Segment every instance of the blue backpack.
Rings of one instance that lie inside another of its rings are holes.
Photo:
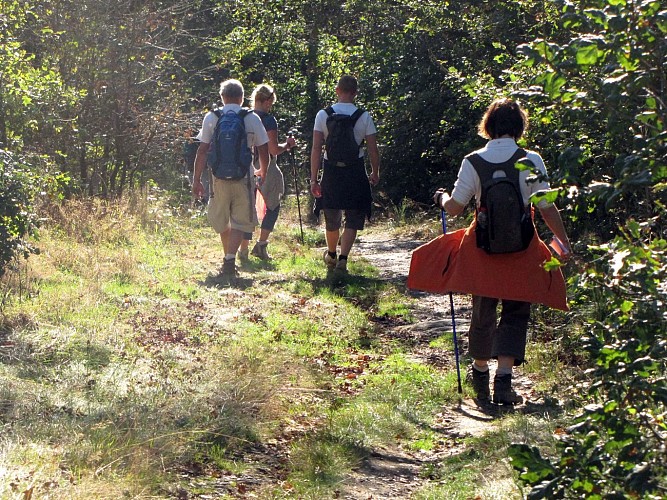
[[[248,146],[244,119],[246,115],[253,111],[248,109],[242,109],[238,113],[231,111],[224,113],[219,109],[213,111],[218,118],[211,146],[208,153],[207,162],[216,178],[227,180],[238,180],[247,176],[252,162],[252,153]]]

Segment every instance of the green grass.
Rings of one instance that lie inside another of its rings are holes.
[[[454,369],[438,369],[415,360],[398,343],[385,342],[381,334],[387,320],[397,324],[412,322],[412,300],[401,287],[381,279],[377,271],[360,254],[350,261],[348,276],[331,275],[322,263],[323,229],[305,226],[302,245],[293,199],[288,199],[269,247],[273,260],[267,263],[253,259],[242,267],[243,286],[220,286],[210,279],[220,265],[221,245],[202,215],[179,215],[162,205],[133,199],[128,206],[70,202],[50,209],[51,219],[40,235],[41,254],[31,257],[19,278],[6,275],[2,282],[4,298],[0,327],[0,498],[13,498],[35,488],[32,495],[73,498],[174,497],[182,487],[192,494],[220,495],[215,478],[242,474],[264,464],[244,460],[256,446],[280,443],[289,454],[282,468],[283,485],[264,485],[256,494],[267,497],[325,498],[333,494],[354,467],[375,447],[401,446],[414,451],[435,449],[442,438],[430,428],[442,408],[458,402]],[[511,471],[506,466],[490,477],[481,454],[465,454],[423,473],[435,479],[422,498],[474,498],[482,476],[513,484]],[[502,463],[508,439],[495,435],[470,444]],[[505,432],[547,445],[550,441],[531,424],[517,424]],[[451,336],[444,332],[430,347],[451,350]],[[533,357],[554,360],[556,353],[543,346]],[[198,471],[198,481],[189,481],[187,471]],[[432,232],[432,221],[414,231]],[[406,211],[401,217],[401,231],[407,231]],[[544,377],[544,390],[558,381]],[[492,444],[503,438],[499,450]]]

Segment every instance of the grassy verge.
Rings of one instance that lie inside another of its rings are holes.
[[[271,470],[252,488],[265,497],[327,498],[370,449],[377,446],[399,446],[414,450],[432,450],[440,438],[430,428],[439,409],[456,401],[456,376],[415,361],[400,346],[383,345],[372,317],[389,317],[398,322],[411,322],[410,300],[395,286],[378,278],[378,272],[361,258],[350,261],[350,276],[328,276],[315,247],[323,245],[321,230],[306,227],[302,245],[295,212],[288,204],[270,246],[272,262],[251,261],[242,266],[239,286],[218,285],[214,277],[222,256],[219,241],[200,215],[176,213],[163,205],[135,200],[123,206],[72,202],[51,208],[39,242],[41,253],[4,278],[0,345],[0,497],[29,496],[78,498],[157,497],[243,493],[249,486],[232,479],[256,467]],[[492,445],[500,435],[471,444],[472,452],[423,473],[435,482],[422,498],[446,498],[457,487],[439,484],[453,475],[460,491],[474,491],[482,471],[477,468],[483,456],[503,461],[503,447]],[[513,481],[507,466],[498,473],[498,481]],[[415,230],[423,234],[434,230],[423,225]]]

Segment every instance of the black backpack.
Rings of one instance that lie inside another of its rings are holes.
[[[224,113],[219,109],[213,111],[218,118],[211,146],[208,153],[207,161],[212,170],[213,175],[219,179],[232,180],[237,180],[247,176],[252,162],[252,153],[248,146],[244,118],[251,110],[243,108],[237,113],[233,111],[228,111]]]
[[[357,163],[359,159],[359,150],[362,144],[358,144],[354,136],[354,127],[358,119],[365,111],[359,108],[351,115],[340,114],[335,112],[331,106],[325,109],[328,116],[326,123],[328,134],[325,143],[325,147],[328,161],[332,162],[338,166],[347,166]]]
[[[476,214],[476,238],[477,246],[490,254],[510,253],[525,250],[529,245],[535,232],[530,210],[524,206],[519,181],[520,171],[514,166],[518,161],[526,157],[526,151],[519,148],[510,159],[502,163],[492,163],[485,160],[475,153],[466,157],[475,169],[479,177],[481,185],[481,198],[479,207]],[[505,177],[493,177],[496,171],[504,171]]]

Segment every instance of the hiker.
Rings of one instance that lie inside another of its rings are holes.
[[[285,191],[285,187],[283,174],[277,164],[277,156],[296,146],[296,139],[290,135],[283,144],[278,143],[278,127],[276,119],[270,112],[277,99],[275,91],[272,87],[266,84],[260,84],[253,91],[251,97],[254,113],[260,117],[268,136],[268,148],[270,156],[269,165],[264,180],[257,187],[264,200],[266,211],[262,219],[259,238],[250,253],[261,260],[269,260],[268,248],[268,239],[275,226],[280,211],[280,201]],[[242,259],[248,259],[249,242],[252,237],[252,233],[245,233],[239,253]],[[255,166],[258,167],[258,159],[255,155]]]
[[[358,89],[357,78],[346,74],[339,79],[335,90],[339,101],[329,107],[318,112],[315,119],[311,157],[311,191],[323,210],[325,219],[325,229],[327,248],[324,253],[323,258],[328,269],[343,272],[347,272],[347,260],[358,230],[363,230],[366,218],[370,219],[372,198],[370,185],[376,185],[379,180],[380,157],[376,137],[376,127],[369,113],[358,108],[354,102]],[[360,146],[365,140],[371,166],[371,175],[367,175],[364,160],[364,149]],[[318,181],[318,177],[321,161],[323,169],[322,179]],[[340,237],[340,253],[337,255],[337,246]],[[322,147],[326,150],[322,161]],[[340,229],[342,224],[344,228],[341,236]]]
[[[195,197],[200,198],[204,193],[201,176],[208,163],[215,162],[211,166],[214,176],[211,196],[208,206],[208,219],[215,231],[219,232],[224,252],[223,266],[220,272],[223,277],[234,277],[237,273],[235,262],[235,257],[244,233],[254,231],[255,205],[255,176],[265,179],[269,161],[268,135],[259,117],[251,111],[242,109],[244,98],[244,88],[238,80],[230,79],[220,83],[220,94],[224,108],[206,114],[197,138],[200,142],[195,162],[195,170],[192,190]],[[245,135],[234,139],[233,144],[239,150],[234,150],[216,134],[225,116],[230,124],[237,117],[242,117],[241,125],[244,127]],[[238,169],[240,175],[228,176],[221,174],[223,165],[225,169],[233,167]],[[250,148],[255,148],[260,168],[254,171]],[[236,159],[249,156],[247,167]],[[220,152],[216,146],[224,143],[226,149]],[[233,166],[227,164],[234,160]]]
[[[543,271],[540,267],[544,254],[537,254],[538,244],[530,245],[532,237],[538,241],[530,212],[529,197],[536,192],[549,189],[544,162],[537,152],[529,151],[520,152],[516,142],[521,138],[528,125],[528,115],[515,100],[505,98],[494,101],[487,109],[478,127],[478,133],[489,141],[484,147],[467,156],[462,162],[451,196],[442,188],[437,190],[434,196],[435,204],[452,216],[460,215],[472,197],[476,199],[476,226],[483,224],[480,208],[483,192],[478,169],[496,170],[494,166],[510,160],[513,169],[517,156],[527,158],[542,174],[538,180],[527,180],[531,170],[523,170],[518,173],[521,198],[528,213],[531,233],[527,235],[528,245],[526,250],[495,255],[480,251],[478,265],[488,270],[488,280],[502,279],[500,274],[494,272],[494,261],[500,261],[516,269],[530,267],[529,252],[538,256],[533,275]],[[478,400],[486,400],[490,398],[488,361],[493,357],[498,362],[494,381],[493,402],[499,404],[513,404],[522,401],[511,387],[513,368],[524,362],[531,301],[511,300],[500,291],[498,298],[472,294],[472,316],[469,334],[469,354],[474,360],[469,370],[469,375]],[[562,249],[561,259],[567,259],[571,254],[571,247],[557,206],[542,199],[537,203],[537,207],[546,224],[560,242]],[[501,305],[500,320],[498,324],[496,307],[500,299]],[[531,287],[530,283],[520,283],[516,286]],[[496,171],[493,176],[504,176]],[[464,252],[462,243],[460,255]]]

